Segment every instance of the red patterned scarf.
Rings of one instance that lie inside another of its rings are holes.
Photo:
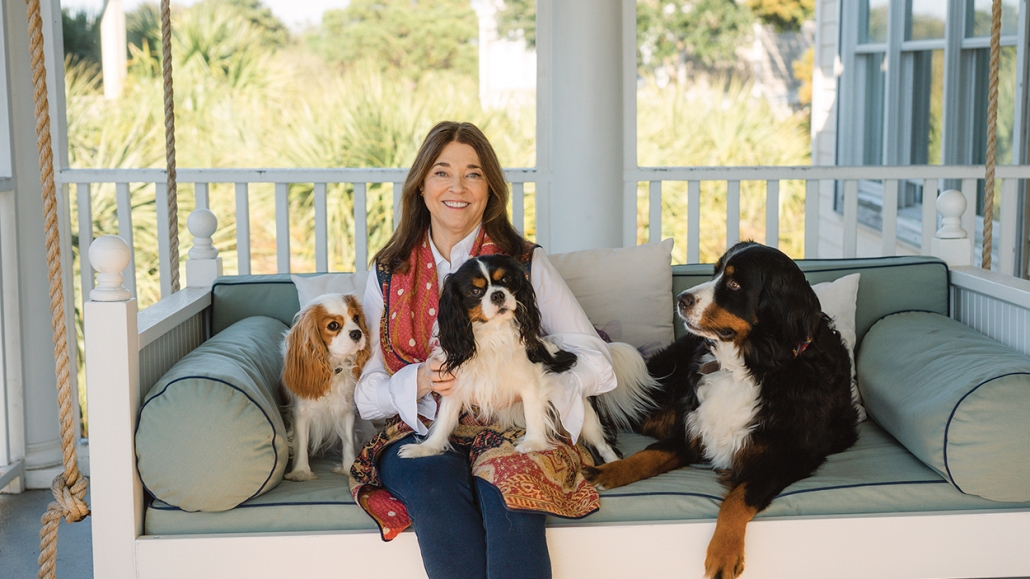
[[[432,329],[436,319],[440,292],[435,259],[430,245],[429,230],[410,258],[410,267],[406,273],[394,272],[390,274],[381,264],[377,264],[377,272],[384,299],[384,308],[380,326],[380,340],[386,369],[391,375],[407,365],[424,361],[429,357]],[[470,253],[470,257],[500,253],[500,248],[489,239],[482,226]]]

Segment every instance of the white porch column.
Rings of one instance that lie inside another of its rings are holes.
[[[623,65],[622,42],[623,1],[619,0],[538,0],[538,166],[552,177],[543,199],[546,212],[538,237],[548,252],[563,252],[581,249],[622,246],[623,131]]]
[[[26,1],[22,0],[3,0],[4,41],[8,62],[11,158],[16,190],[3,194],[3,265],[4,351],[7,388],[20,390],[25,437],[20,440],[12,432],[12,456],[19,451],[24,453],[27,485],[31,488],[49,488],[54,476],[63,470],[60,444],[56,379],[49,298],[39,163],[36,148],[35,122]],[[51,95],[64,93],[62,74],[55,75],[54,48],[60,50],[63,44],[54,45],[53,22],[57,19],[56,29],[60,31],[60,12],[57,0],[43,0],[41,4],[49,91]],[[51,96],[50,103],[56,168],[61,167],[64,147],[57,123],[63,123],[63,107]],[[65,285],[66,303],[70,303],[70,285]],[[60,204],[60,211],[66,211],[66,204]],[[58,121],[56,110],[62,115]]]

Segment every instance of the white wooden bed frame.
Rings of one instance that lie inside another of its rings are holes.
[[[377,531],[261,533],[172,536],[143,536],[144,495],[136,467],[133,435],[142,394],[168,367],[204,339],[203,310],[211,304],[210,284],[220,271],[220,259],[208,252],[191,252],[187,288],[138,313],[136,301],[118,291],[128,255],[96,241],[89,251],[93,267],[102,274],[85,308],[86,362],[90,417],[92,529],[94,576],[102,579],[214,577],[223,578],[357,576],[425,577],[414,533],[404,533],[389,544],[382,542]],[[1030,510],[1003,510],[870,515],[768,518],[754,521],[748,525],[745,579],[855,577],[914,579],[977,577],[1030,577]],[[702,577],[705,551],[714,529],[714,520],[645,524],[583,524],[548,528],[548,541],[555,577]],[[994,320],[954,310],[952,316],[1004,342],[1007,336],[991,329],[1006,319],[1030,320],[1030,282],[969,267],[955,267],[955,256],[969,256],[969,239],[937,236],[933,252],[951,263],[952,304],[978,303]],[[198,231],[190,227],[197,240],[209,238],[214,229]],[[1030,349],[1025,341],[1017,349]]]

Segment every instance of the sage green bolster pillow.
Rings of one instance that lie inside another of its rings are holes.
[[[287,326],[277,319],[255,315],[238,321],[204,343],[179,361],[156,383],[143,402],[136,432],[136,451],[139,474],[146,489],[157,499],[186,511],[224,511],[273,488],[281,481],[288,458],[288,442],[278,403],[278,383],[282,365],[281,343]]]
[[[875,323],[865,336],[857,355],[859,386],[869,415],[924,463],[936,471],[961,491],[996,501],[1030,501],[1030,358],[948,317],[928,312],[908,312],[890,315]]]

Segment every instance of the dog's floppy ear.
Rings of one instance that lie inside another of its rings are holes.
[[[357,298],[353,294],[349,294],[344,297],[350,316],[356,316],[356,322],[365,339],[365,346],[355,354],[355,363],[352,370],[355,380],[359,379],[365,364],[372,358],[372,339],[369,334],[366,317],[363,308]]]
[[[566,372],[577,363],[577,356],[570,352],[558,349],[553,354],[541,339],[541,315],[532,286],[526,276],[521,273],[513,288],[516,300],[515,317],[519,326],[520,338],[526,349],[527,357],[531,362],[544,365],[549,372],[556,373]]]
[[[315,305],[298,313],[294,326],[287,332],[284,364],[282,378],[284,384],[296,395],[302,398],[319,398],[331,387],[332,369],[329,362],[327,349],[322,339],[318,325],[320,305]]]
[[[438,314],[439,335],[440,345],[447,357],[441,370],[447,372],[452,372],[476,355],[476,345],[471,321],[464,305],[459,286],[452,276],[448,276],[445,280],[439,301]]]
[[[822,315],[817,297],[801,271],[792,265],[771,270],[760,294],[757,310],[758,323],[751,334],[753,349],[751,353],[755,361],[764,364],[780,365],[795,356],[794,352],[797,347],[814,336]]]

